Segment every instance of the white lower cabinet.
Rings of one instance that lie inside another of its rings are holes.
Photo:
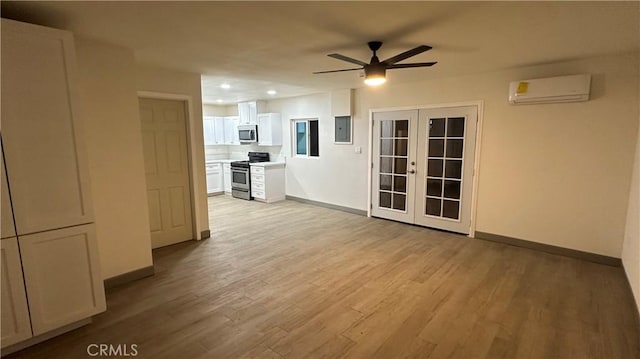
[[[32,327],[34,335],[39,335],[51,330],[85,319],[106,309],[103,282],[96,264],[100,261],[97,254],[94,224],[88,224],[73,227],[48,231],[19,237],[19,243]]]
[[[207,190],[207,194],[211,195],[223,192],[223,171],[222,164],[218,162],[213,163],[206,163],[206,176]]]
[[[1,344],[2,348],[22,341],[32,337],[28,308],[17,238],[14,237],[1,240],[1,257],[0,261],[1,269]]]
[[[223,163],[223,178],[224,192],[228,194],[231,194],[232,190],[231,171],[231,167],[230,163]]]
[[[250,169],[251,179],[251,194],[254,198],[256,200],[269,203],[279,201],[285,199],[285,180],[284,163],[272,164],[251,165]]]

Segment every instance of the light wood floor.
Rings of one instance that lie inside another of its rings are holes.
[[[640,357],[640,333],[631,296],[622,269],[474,239],[388,221],[360,216],[289,201],[267,204],[214,196],[210,201],[212,239],[180,244],[153,251],[156,275],[112,290],[107,295],[108,311],[96,317],[93,324],[18,353],[15,357],[54,358],[85,357],[88,343],[137,344],[140,358],[237,358],[242,357],[295,358],[347,357],[352,358],[636,358]]]

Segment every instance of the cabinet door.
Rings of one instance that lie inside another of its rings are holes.
[[[2,160],[0,164],[1,189],[0,196],[1,205],[0,212],[0,237],[2,238],[15,237],[15,230],[13,218],[13,214],[11,206],[6,175],[5,171],[4,158],[4,153],[1,157]]]
[[[272,144],[271,118],[269,114],[257,114],[258,122],[258,145],[268,146]]]
[[[34,335],[38,335],[99,313],[106,309],[103,283],[99,270],[94,225],[90,224],[23,236],[19,238],[25,282],[29,300],[32,327]]]
[[[225,138],[224,123],[224,118],[222,117],[215,117],[214,120],[214,125],[215,141],[217,145],[222,145],[226,144]]]
[[[78,118],[75,56],[72,34],[68,32],[2,19],[1,55],[1,110],[3,143],[17,231],[19,235],[93,222],[93,215],[91,207],[89,181],[81,122]]]
[[[263,114],[258,114],[258,135],[259,145],[270,146],[278,146],[282,145],[282,126],[280,120],[280,113],[265,113]]]
[[[250,124],[250,105],[247,101],[242,103],[238,103],[239,124],[244,125]]]
[[[212,145],[216,145],[215,130],[214,120],[213,117],[204,117],[203,120],[203,132],[204,142],[205,146]]]
[[[1,269],[1,343],[3,348],[29,338],[32,336],[21,265],[17,239],[15,238],[2,239],[1,244],[1,257],[0,261]]]
[[[231,193],[232,189],[231,180],[231,175],[230,164],[225,163],[223,166],[223,179],[224,191],[228,193]]]
[[[229,145],[240,145],[238,130],[237,128],[239,123],[239,118],[236,116],[231,116],[229,117],[225,117],[224,120],[225,143]]]

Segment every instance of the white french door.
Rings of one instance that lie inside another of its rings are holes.
[[[378,217],[468,234],[471,222],[471,204],[477,118],[477,106],[466,106],[373,113],[372,215]]]

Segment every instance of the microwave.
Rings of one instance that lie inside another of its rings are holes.
[[[238,128],[239,139],[240,143],[253,143],[257,142],[257,125],[239,125]]]

